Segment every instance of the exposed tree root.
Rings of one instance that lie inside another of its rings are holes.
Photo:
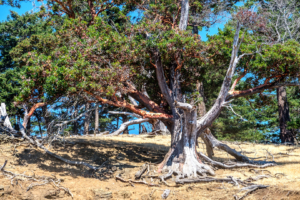
[[[244,163],[236,163],[231,165],[227,165],[223,163],[215,161],[211,159],[202,153],[200,152],[197,154],[205,161],[216,167],[227,169],[236,168],[246,167],[259,168],[264,168],[277,165],[274,163],[269,163],[259,162],[255,162],[258,164]]]
[[[22,174],[18,174],[8,171],[4,170],[4,169],[6,165],[7,161],[7,159],[2,167],[1,166],[0,172],[11,180],[11,184],[14,185],[14,181],[16,185],[21,183],[18,182],[21,181],[30,181],[34,182],[32,183],[27,187],[26,191],[28,191],[34,187],[48,184],[52,184],[59,189],[61,189],[65,191],[67,193],[73,198],[73,195],[68,188],[67,188],[60,186],[60,184],[62,180],[61,179],[57,179],[55,176],[51,177],[45,176],[38,176],[34,174],[31,176],[24,173]]]
[[[232,156],[236,158],[237,161],[246,162],[251,162],[248,157],[243,155],[234,149],[231,148],[227,145],[221,142],[214,137],[210,130],[208,128],[200,134],[200,136],[205,143],[206,145],[207,153],[210,158],[214,155],[213,150],[213,148],[217,147],[217,148],[222,150],[226,152]]]
[[[159,177],[164,184],[168,186],[171,186],[164,180],[170,178],[171,178],[173,173],[172,169],[171,171],[170,169],[169,172],[167,174],[160,176]]]

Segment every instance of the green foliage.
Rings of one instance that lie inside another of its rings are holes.
[[[16,68],[16,63],[12,59],[10,53],[15,46],[19,43],[35,34],[45,33],[46,32],[51,33],[52,31],[51,27],[48,25],[48,21],[43,19],[44,11],[42,10],[41,12],[32,14],[26,13],[21,16],[15,12],[11,12],[10,18],[8,17],[7,21],[0,23],[0,73],[0,102],[5,102],[8,107],[8,112],[12,113],[16,111],[12,104],[12,99],[19,93],[21,85],[20,81],[21,79],[21,75],[24,70],[18,64],[19,68]]]
[[[160,90],[155,75],[155,55],[159,54],[167,83],[171,84],[173,72],[177,70],[181,73],[180,81],[182,91],[187,97],[187,102],[204,101],[208,109],[212,106],[220,88],[231,59],[233,37],[235,28],[234,21],[229,22],[223,30],[219,30],[218,34],[210,37],[208,42],[201,41],[198,35],[194,35],[189,31],[178,31],[178,22],[180,1],[163,0],[158,2],[150,1],[145,4],[138,2],[128,2],[124,5],[124,1],[116,2],[117,4],[102,12],[98,17],[94,17],[91,9],[85,0],[81,5],[78,1],[71,1],[71,9],[73,13],[68,13],[59,5],[53,1],[47,1],[52,9],[53,19],[51,26],[55,26],[55,32],[41,31],[36,34],[29,35],[17,43],[16,47],[7,55],[13,57],[13,66],[19,66],[18,73],[22,79],[21,90],[15,100],[19,102],[35,103],[45,101],[51,104],[61,97],[91,94],[112,101],[117,99],[116,92],[122,93],[122,100],[126,100],[126,95],[130,89],[129,82],[133,82],[140,91],[144,86],[153,101],[161,105],[169,112],[170,111]],[[239,64],[235,78],[245,71],[250,75],[241,80],[235,90],[246,90],[260,85],[269,78],[270,83],[280,78],[281,81],[296,81],[295,72],[299,73],[300,51],[300,45],[297,41],[289,40],[284,43],[269,45],[264,44],[265,36],[257,30],[250,31],[243,27],[240,36],[243,40],[239,54],[252,53],[261,48],[259,53],[244,57]],[[274,109],[275,96],[273,89],[264,93],[252,95],[249,99],[238,99],[233,102],[235,112],[244,117],[248,121],[243,121],[229,109],[224,109],[219,118],[212,127],[219,138],[234,140],[261,140],[267,133],[276,132]],[[205,1],[191,1],[191,8],[195,14],[210,10],[215,14],[222,11],[220,4],[209,4]],[[143,10],[144,17],[132,25],[127,14],[138,6]],[[200,81],[204,84],[206,99],[197,99],[199,95],[195,90],[195,81]],[[211,26],[207,18],[203,17],[198,23],[203,25],[199,28]],[[108,5],[108,1],[92,1],[97,8]],[[237,1],[227,1],[227,10]],[[111,117],[103,118],[103,123],[111,123]],[[64,17],[56,18],[54,16],[63,13],[68,15]],[[192,16],[191,22],[195,22]]]

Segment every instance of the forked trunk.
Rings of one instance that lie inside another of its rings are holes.
[[[214,171],[207,165],[203,164],[199,158],[196,151],[197,129],[197,110],[194,108],[192,108],[189,104],[179,103],[178,107],[183,111],[182,115],[179,115],[177,120],[175,120],[173,131],[177,131],[172,133],[176,137],[172,137],[172,145],[163,162],[158,166],[158,171],[164,171],[173,172],[180,175],[190,177],[196,177],[198,173],[202,175],[207,174],[214,175]],[[186,105],[190,106],[190,107],[185,108]]]

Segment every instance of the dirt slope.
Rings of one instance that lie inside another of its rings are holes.
[[[158,180],[149,178],[143,179],[148,183],[159,184],[159,187],[151,187],[147,185],[124,183],[114,178],[120,173],[125,180],[134,179],[134,175],[144,163],[152,163],[151,167],[160,162],[168,149],[170,138],[166,136],[157,136],[153,138],[147,138],[143,136],[119,136],[117,137],[102,138],[84,137],[66,139],[74,144],[67,143],[55,144],[51,150],[68,159],[84,161],[99,166],[104,163],[103,168],[95,173],[84,167],[71,166],[49,156],[35,148],[26,145],[0,144],[0,167],[7,160],[9,160],[5,170],[20,174],[24,173],[30,176],[54,176],[58,179],[63,179],[59,185],[69,189],[76,199],[141,199],[145,200],[160,199],[165,189],[170,189],[170,196],[166,199],[234,199],[234,195],[242,196],[245,192],[239,192],[243,186],[236,186],[226,183],[196,183],[176,186],[171,178],[166,182],[175,187],[167,187]],[[232,176],[243,180],[263,174],[270,174],[270,178],[254,181],[258,184],[268,185],[268,188],[257,190],[248,195],[245,199],[300,199],[300,148],[274,145],[260,145],[247,143],[237,144],[228,143],[229,145],[243,151],[244,154],[255,160],[273,160],[272,155],[278,166],[267,168],[266,171],[246,168],[229,170],[216,169],[216,177],[223,177]],[[44,199],[73,199],[64,190],[60,190],[52,184],[48,184],[41,186],[36,186],[26,191],[33,181],[23,178],[13,182],[0,172],[0,199],[25,199],[29,200]],[[228,162],[234,158],[221,151],[215,150],[215,160]],[[199,151],[205,152],[203,146],[200,142]]]

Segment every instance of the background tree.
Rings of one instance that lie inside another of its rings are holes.
[[[300,18],[299,11],[300,5],[299,1],[291,0],[286,1],[280,0],[274,0],[262,1],[247,1],[246,5],[249,7],[256,5],[259,13],[268,13],[268,17],[270,21],[269,25],[271,31],[269,37],[273,37],[273,41],[280,42],[284,42],[288,40],[293,39],[299,42]],[[286,87],[281,87],[277,89],[277,99],[279,118],[278,122],[279,124],[280,135],[280,139],[282,143],[289,142],[293,143],[295,138],[294,130],[288,129],[288,122],[290,121],[289,106],[287,96]]]
[[[40,12],[31,14],[27,13],[21,16],[15,12],[11,12],[11,14],[6,21],[0,23],[0,91],[1,89],[0,97],[0,101],[6,104],[10,116],[14,116],[12,121],[15,127],[18,129],[16,125],[19,120],[23,114],[22,110],[14,106],[12,99],[19,93],[21,85],[21,78],[20,74],[23,69],[17,68],[9,53],[19,43],[25,39],[30,37],[35,34],[52,33],[52,29],[47,22],[49,22],[45,17],[45,11],[41,10]],[[40,117],[39,113],[36,115]]]

